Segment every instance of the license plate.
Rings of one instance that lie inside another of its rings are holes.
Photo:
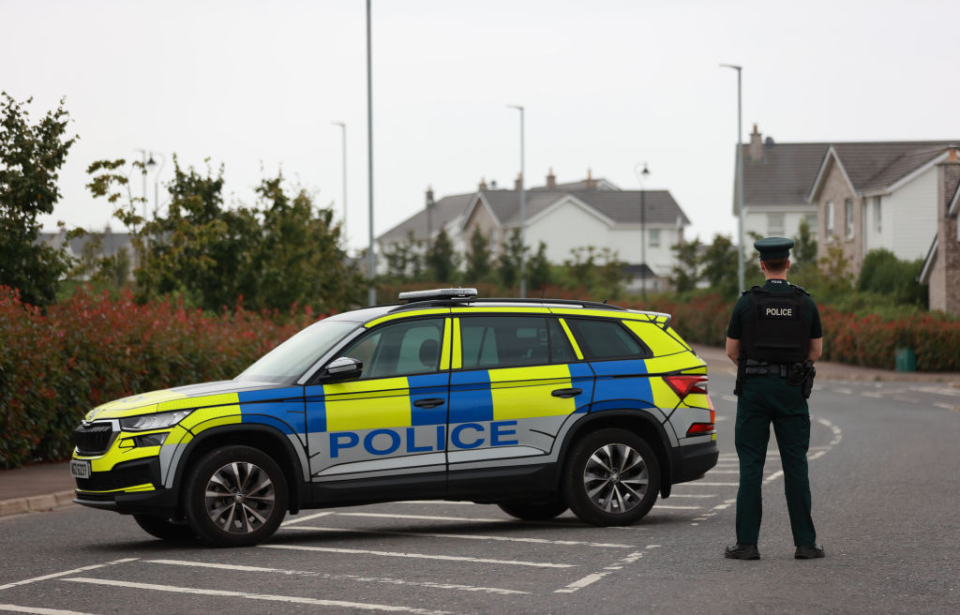
[[[79,460],[71,460],[70,465],[70,469],[72,477],[77,478],[86,479],[90,478],[91,472],[91,466],[89,461]]]

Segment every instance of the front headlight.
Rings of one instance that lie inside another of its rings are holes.
[[[172,427],[177,424],[192,412],[192,410],[179,410],[177,411],[144,415],[120,419],[120,426],[123,431],[139,431],[160,429]]]

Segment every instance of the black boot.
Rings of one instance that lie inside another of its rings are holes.
[[[812,545],[805,545],[797,546],[795,554],[795,559],[812,559],[825,557],[825,553],[823,547],[819,545],[814,544]]]
[[[725,558],[729,559],[752,560],[757,560],[761,558],[756,544],[742,544],[738,542],[734,545],[730,546],[725,549]]]

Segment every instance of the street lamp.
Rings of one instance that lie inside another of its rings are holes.
[[[345,122],[339,121],[333,121],[332,124],[342,127],[342,160],[343,186],[342,190],[343,194],[343,219],[342,223],[343,227],[342,233],[345,245],[347,242],[347,139],[346,135],[347,131]]]
[[[520,114],[520,160],[521,168],[519,181],[520,201],[520,215],[521,219],[520,234],[521,245],[520,258],[520,297],[525,299],[526,295],[525,249],[525,234],[526,214],[525,191],[525,150],[524,127],[525,110],[523,106],[517,105],[508,105],[508,107],[519,110]]]
[[[374,201],[373,178],[373,121],[372,98],[372,55],[371,32],[371,0],[366,0],[366,36],[367,58],[367,110],[368,146],[368,188],[369,210],[369,229],[368,270],[369,284],[368,295],[368,304],[372,306],[376,304],[376,290],[374,285],[375,273],[374,228]]]
[[[159,210],[159,180],[165,165],[165,156],[161,153],[150,152],[150,157],[146,164],[146,165],[151,171],[158,165],[154,159],[154,155],[159,156],[161,160],[159,167],[156,171],[154,185],[155,183],[155,206],[154,215],[156,216]]]
[[[646,259],[646,246],[647,240],[645,224],[646,220],[645,193],[645,188],[644,183],[650,173],[647,167],[647,163],[644,161],[642,170],[639,169],[640,165],[635,165],[634,170],[641,187],[640,193],[641,213],[641,284],[642,300],[646,303],[646,273],[648,265]]]
[[[744,269],[744,234],[743,201],[743,183],[742,120],[742,79],[742,66],[727,64],[720,64],[720,66],[737,70],[738,100],[738,146],[736,152],[736,185],[738,220],[738,283],[741,291],[745,290]]]

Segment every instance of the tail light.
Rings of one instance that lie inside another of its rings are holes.
[[[695,423],[691,425],[686,434],[688,437],[697,435],[715,433],[715,423]]]
[[[704,374],[680,374],[676,375],[663,376],[663,379],[678,396],[682,399],[691,394],[707,394],[707,388],[708,376]]]

